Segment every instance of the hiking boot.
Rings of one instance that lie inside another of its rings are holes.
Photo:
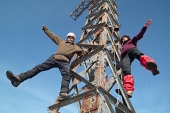
[[[159,74],[159,71],[158,71],[156,63],[152,62],[147,62],[146,64],[149,70],[151,70],[152,74],[155,75]]]
[[[154,76],[160,73],[158,70],[159,69],[152,69],[152,73]]]
[[[11,81],[11,84],[15,87],[17,87],[22,81],[19,76],[14,75],[11,71],[8,70],[6,73],[7,78]]]
[[[151,71],[153,75],[155,75],[159,74],[158,68],[155,61],[151,58],[146,55],[142,55],[140,58],[140,61],[141,65],[145,67],[146,69]]]
[[[126,95],[127,94],[129,98],[132,98],[132,93],[134,92],[130,91],[126,91]]]
[[[132,93],[134,92],[130,91],[126,91],[126,95],[127,94],[129,98],[132,98]],[[116,91],[115,89],[116,93],[122,96],[122,94],[120,90],[121,89],[116,89]]]
[[[59,101],[63,101],[71,98],[72,96],[66,93],[60,93],[60,95],[59,95],[57,100]]]

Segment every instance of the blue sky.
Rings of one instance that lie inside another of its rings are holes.
[[[40,73],[35,77],[24,82],[17,88],[13,87],[7,79],[5,74],[7,70],[12,70],[16,75],[26,71],[43,62],[50,56],[56,52],[57,46],[45,35],[41,29],[41,25],[46,25],[50,30],[65,39],[68,32],[74,32],[77,36],[76,42],[78,42],[81,33],[81,29],[85,23],[85,19],[86,13],[85,13],[75,21],[70,18],[70,15],[81,2],[81,0],[49,0],[51,1],[43,0],[19,0],[15,1],[11,0],[1,0],[0,3],[0,55],[0,113],[47,113],[47,107],[52,105],[59,92],[61,79],[58,69],[53,69]],[[117,0],[119,19],[119,23],[122,25],[120,29],[120,35],[128,34],[132,37],[138,33],[148,19],[152,19],[152,23],[147,30],[143,39],[140,40],[137,47],[145,54],[153,58],[157,63],[159,67],[160,73],[158,76],[154,76],[148,71],[144,69],[136,59],[132,65],[132,71],[135,81],[135,90],[131,101],[137,113],[168,113],[170,106],[170,90],[169,86],[170,74],[169,76],[170,61],[169,57],[170,55],[169,48],[170,36],[169,38],[170,18],[169,8],[170,0]],[[71,113],[78,113],[75,103],[60,109],[62,113],[70,112]]]

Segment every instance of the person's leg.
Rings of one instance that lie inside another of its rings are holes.
[[[60,92],[63,93],[68,93],[69,89],[69,85],[71,78],[70,72],[69,63],[65,62],[61,62],[59,68],[60,71],[62,76],[61,88]]]
[[[158,71],[156,63],[153,59],[148,56],[143,54],[144,53],[141,53],[139,49],[135,48],[133,48],[132,50],[131,48],[131,53],[129,54],[139,60],[142,66],[146,68],[146,69],[151,71],[153,74],[154,75],[160,74],[159,73],[159,71]]]
[[[127,54],[123,57],[122,61],[123,59],[123,73],[124,75],[131,74],[131,64],[130,59],[128,54]]]
[[[153,59],[146,55],[142,55],[140,58],[140,62],[142,66],[146,68],[147,70],[151,71],[153,75],[156,75],[160,73],[158,70],[158,67],[156,63]]]
[[[132,93],[134,90],[134,79],[132,75],[131,74],[131,63],[133,62],[134,58],[130,58],[129,56],[129,52],[127,52],[125,56],[123,58],[123,73],[124,75],[123,80],[124,78],[123,84],[125,91],[126,89],[126,94],[128,94],[128,97],[132,97]]]
[[[16,87],[22,82],[25,80],[26,80],[33,77],[42,71],[48,70],[54,67],[57,67],[58,66],[56,61],[52,56],[50,57],[44,62],[43,63],[36,66],[30,70],[29,70],[26,72],[22,73],[17,76],[12,73],[11,71],[7,71],[6,74],[8,78],[11,82],[14,87]]]
[[[22,73],[19,75],[18,76],[23,80],[25,80],[33,77],[39,73],[43,71],[45,71],[55,67],[58,67],[58,64],[56,60],[51,56],[52,57],[50,57],[44,62],[43,63],[36,66],[30,70],[29,70],[26,72]]]
[[[71,78],[70,70],[69,65],[69,63],[65,62],[60,62],[59,69],[61,73],[62,77],[61,86],[60,93],[58,99],[58,101],[62,101],[66,99],[68,99],[72,96],[68,95],[69,91],[69,86]]]
[[[129,56],[134,59],[138,59],[140,62],[140,58],[143,54],[144,55],[140,50],[136,48],[133,48],[129,50]]]

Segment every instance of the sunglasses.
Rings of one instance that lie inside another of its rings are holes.
[[[73,38],[75,37],[69,36],[66,38]]]

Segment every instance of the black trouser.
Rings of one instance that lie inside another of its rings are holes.
[[[140,56],[143,55],[144,55],[144,54],[140,52],[140,50],[136,48],[133,48],[124,53],[123,60],[123,73],[124,75],[131,74],[131,64],[134,60],[135,58],[139,60],[140,62]]]
[[[33,77],[42,71],[45,71],[55,67],[59,68],[60,71],[62,76],[61,88],[60,92],[68,93],[69,89],[69,85],[71,77],[70,75],[70,71],[69,64],[68,62],[60,61],[59,61],[55,59],[52,56],[50,57],[43,63],[36,66],[32,69],[26,72],[20,74],[19,76],[23,82],[25,80]]]

